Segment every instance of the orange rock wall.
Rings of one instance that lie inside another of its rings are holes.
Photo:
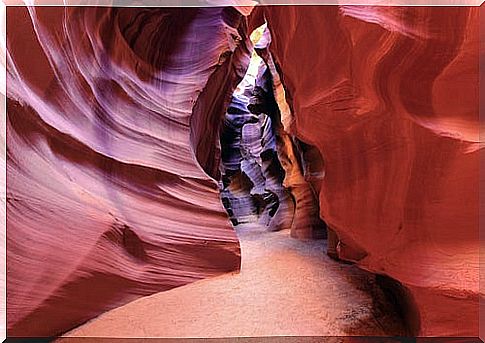
[[[479,273],[478,188],[479,173],[478,68],[479,57],[478,8],[379,7],[353,6],[268,6],[257,10],[263,12],[272,35],[271,51],[286,90],[286,95],[294,117],[289,132],[305,142],[318,148],[324,160],[325,173],[319,194],[321,218],[337,232],[340,239],[340,258],[356,261],[362,268],[394,278],[408,288],[417,308],[419,335],[478,336],[478,277]],[[254,21],[260,20],[262,13],[253,13]]]

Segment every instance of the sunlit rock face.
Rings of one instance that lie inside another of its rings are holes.
[[[8,234],[8,328],[10,336],[42,336],[58,334],[102,312],[140,296],[172,288],[203,278],[238,269],[241,262],[238,241],[221,203],[213,165],[217,165],[217,149],[207,158],[206,146],[217,147],[217,126],[212,136],[203,129],[221,121],[227,100],[247,67],[245,23],[238,11],[230,8],[182,9],[30,8],[9,7],[8,12],[8,113],[7,121]]]
[[[419,334],[478,336],[478,159],[479,155],[478,130],[478,8],[374,7],[341,7],[275,6],[257,9],[264,13],[273,38],[270,48],[286,90],[286,96],[294,117],[287,121],[288,130],[302,141],[317,148],[324,160],[325,174],[319,185],[320,215],[336,232],[340,240],[338,248],[340,258],[355,261],[363,268],[390,276],[403,284],[409,292],[409,303],[413,303],[418,311],[411,318]],[[260,25],[262,15],[253,12],[254,26]]]
[[[246,74],[234,93],[225,116],[221,131],[222,165],[223,174],[221,192],[222,200],[234,225],[242,223],[258,222],[270,230],[290,229],[291,236],[300,239],[323,238],[326,232],[325,225],[318,217],[318,203],[310,184],[309,165],[318,162],[317,156],[311,156],[297,147],[283,127],[280,107],[284,111],[285,102],[278,103],[277,96],[282,86],[267,47],[271,40],[269,29],[264,25],[252,32],[251,36],[255,49],[251,55],[251,60]]]
[[[252,33],[262,29],[261,37],[255,45],[255,51],[264,60],[265,72],[261,78],[267,84],[266,88],[272,89],[270,98],[273,104],[269,107],[276,108],[270,113],[273,120],[273,128],[276,138],[276,149],[279,160],[284,170],[283,186],[290,191],[294,206],[293,215],[290,227],[291,236],[300,239],[324,238],[326,234],[326,225],[319,217],[319,207],[317,197],[320,181],[324,173],[323,162],[318,149],[303,143],[290,133],[288,122],[292,120],[292,114],[287,101],[284,88],[280,76],[269,49],[271,41],[271,33],[265,24]],[[256,18],[262,11],[256,11],[250,22],[257,22]]]
[[[283,187],[283,181],[285,174],[278,158],[276,139],[272,117],[278,109],[272,94],[272,85],[267,67],[262,59],[253,51],[251,55],[251,61],[246,74],[234,93],[225,115],[221,131],[221,145],[222,151],[221,168],[223,172],[221,191],[222,200],[234,225],[257,222],[271,230],[276,230],[290,227],[294,216],[294,204],[288,190]]]

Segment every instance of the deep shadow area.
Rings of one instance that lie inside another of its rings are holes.
[[[420,327],[420,316],[416,305],[414,302],[411,294],[401,283],[394,279],[385,275],[377,274],[376,279],[377,284],[382,288],[387,299],[396,311],[406,327],[405,336],[414,336],[418,335]]]

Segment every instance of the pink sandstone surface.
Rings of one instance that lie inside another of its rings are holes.
[[[324,161],[292,183],[310,182],[318,194],[320,216],[338,237],[337,256],[371,272],[388,276],[402,284],[406,298],[408,319],[417,335],[478,336],[479,266],[478,195],[480,141],[478,116],[479,8],[468,7],[262,6],[250,12],[232,8],[152,9],[8,7],[7,106],[7,320],[9,336],[48,336],[60,334],[99,314],[140,297],[240,268],[239,242],[221,203],[219,193],[220,163],[219,128],[231,95],[247,68],[250,48],[249,33],[266,19],[272,39],[268,48],[281,84],[275,90],[286,135],[307,145],[307,163],[318,154]],[[289,112],[283,111],[282,86]],[[288,176],[284,185],[292,186]]]
[[[178,9],[38,8],[8,8],[8,120],[7,126],[8,164],[7,250],[8,270],[8,331],[11,336],[41,336],[58,334],[102,312],[138,297],[237,269],[240,264],[239,243],[220,201],[217,182],[205,173],[194,152],[207,135],[196,130],[199,124],[206,123],[207,111],[192,112],[200,94],[214,102],[226,95],[204,90],[218,69],[229,75],[233,67],[243,68],[245,62],[235,50],[245,49],[238,30],[245,31],[237,11],[231,8]]]

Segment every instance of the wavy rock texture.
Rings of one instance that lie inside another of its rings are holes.
[[[7,196],[8,322],[9,336],[58,334],[100,313],[139,297],[240,268],[239,245],[219,198],[220,159],[219,130],[230,95],[246,71],[250,56],[246,25],[239,12],[231,8],[179,9],[8,8],[8,39]],[[281,131],[275,130],[278,155],[286,176],[283,185],[290,188],[297,204],[291,226],[294,237],[312,237],[315,208],[310,200],[314,188],[320,202],[320,215],[338,236],[337,253],[341,259],[355,261],[363,268],[399,281],[408,306],[405,310],[416,332],[425,335],[478,336],[478,162],[480,145],[478,134],[478,9],[458,8],[332,6],[271,6],[251,12],[251,26],[260,26],[264,15],[272,35],[271,56],[260,48],[274,82],[274,94],[281,113]],[[251,136],[259,126],[246,132]]]
[[[320,179],[324,176],[323,163],[317,149],[311,148],[290,134],[290,128],[286,126],[292,119],[292,113],[287,102],[284,88],[281,82],[281,78],[268,47],[271,42],[270,32],[266,26],[259,41],[255,45],[255,51],[261,56],[265,63],[266,71],[263,78],[272,85],[271,99],[274,109],[272,113],[278,156],[285,173],[283,184],[291,193],[295,208],[290,228],[292,237],[302,239],[323,238],[327,235],[325,231],[326,225],[319,217],[319,206],[315,195],[319,189]],[[256,11],[253,18],[259,16]],[[308,147],[305,152],[304,146]],[[312,151],[317,153],[309,153]]]
[[[340,241],[338,246],[340,258],[356,261],[362,268],[394,278],[405,287],[410,305],[416,309],[416,313],[407,312],[421,335],[451,335],[478,336],[478,250],[478,160],[479,156],[478,89],[478,8],[374,7],[287,6],[283,7],[272,6],[258,9],[262,14],[253,12],[253,27],[260,25],[264,13],[273,38],[270,48],[284,84],[288,102],[295,118],[288,123],[291,133],[306,143],[317,148],[324,160],[325,172],[319,189],[320,215],[336,232]]]
[[[283,129],[280,107],[284,112],[286,103],[282,101],[278,104],[278,94],[282,86],[267,47],[271,40],[268,28],[264,25],[252,32],[251,38],[255,46],[247,72],[234,94],[223,123],[221,137],[222,150],[223,186],[222,193],[223,201],[234,224],[256,221],[272,230],[291,228],[291,236],[302,239],[325,237],[325,224],[318,218],[318,204],[310,184],[306,181],[310,167],[305,161],[310,161],[314,164],[318,160],[297,149],[289,136]]]
[[[248,71],[234,93],[225,116],[221,131],[222,159],[223,180],[222,185],[222,193],[223,201],[234,225],[258,221],[272,231],[291,227],[294,214],[294,205],[289,193],[282,185],[285,174],[278,159],[276,139],[272,117],[277,109],[273,99],[271,82],[264,61],[253,51]]]
[[[211,276],[238,269],[240,262],[239,244],[220,201],[217,182],[208,175],[217,176],[213,166],[217,164],[217,129],[213,122],[220,122],[228,97],[242,76],[247,64],[245,23],[237,10],[229,8],[181,9],[42,8],[8,8],[8,115],[7,119],[8,231],[7,249],[8,267],[8,336],[42,336],[58,334],[108,309],[116,307],[140,296],[168,289]],[[214,147],[208,160],[204,146]],[[207,127],[215,129],[213,136],[204,132]]]

